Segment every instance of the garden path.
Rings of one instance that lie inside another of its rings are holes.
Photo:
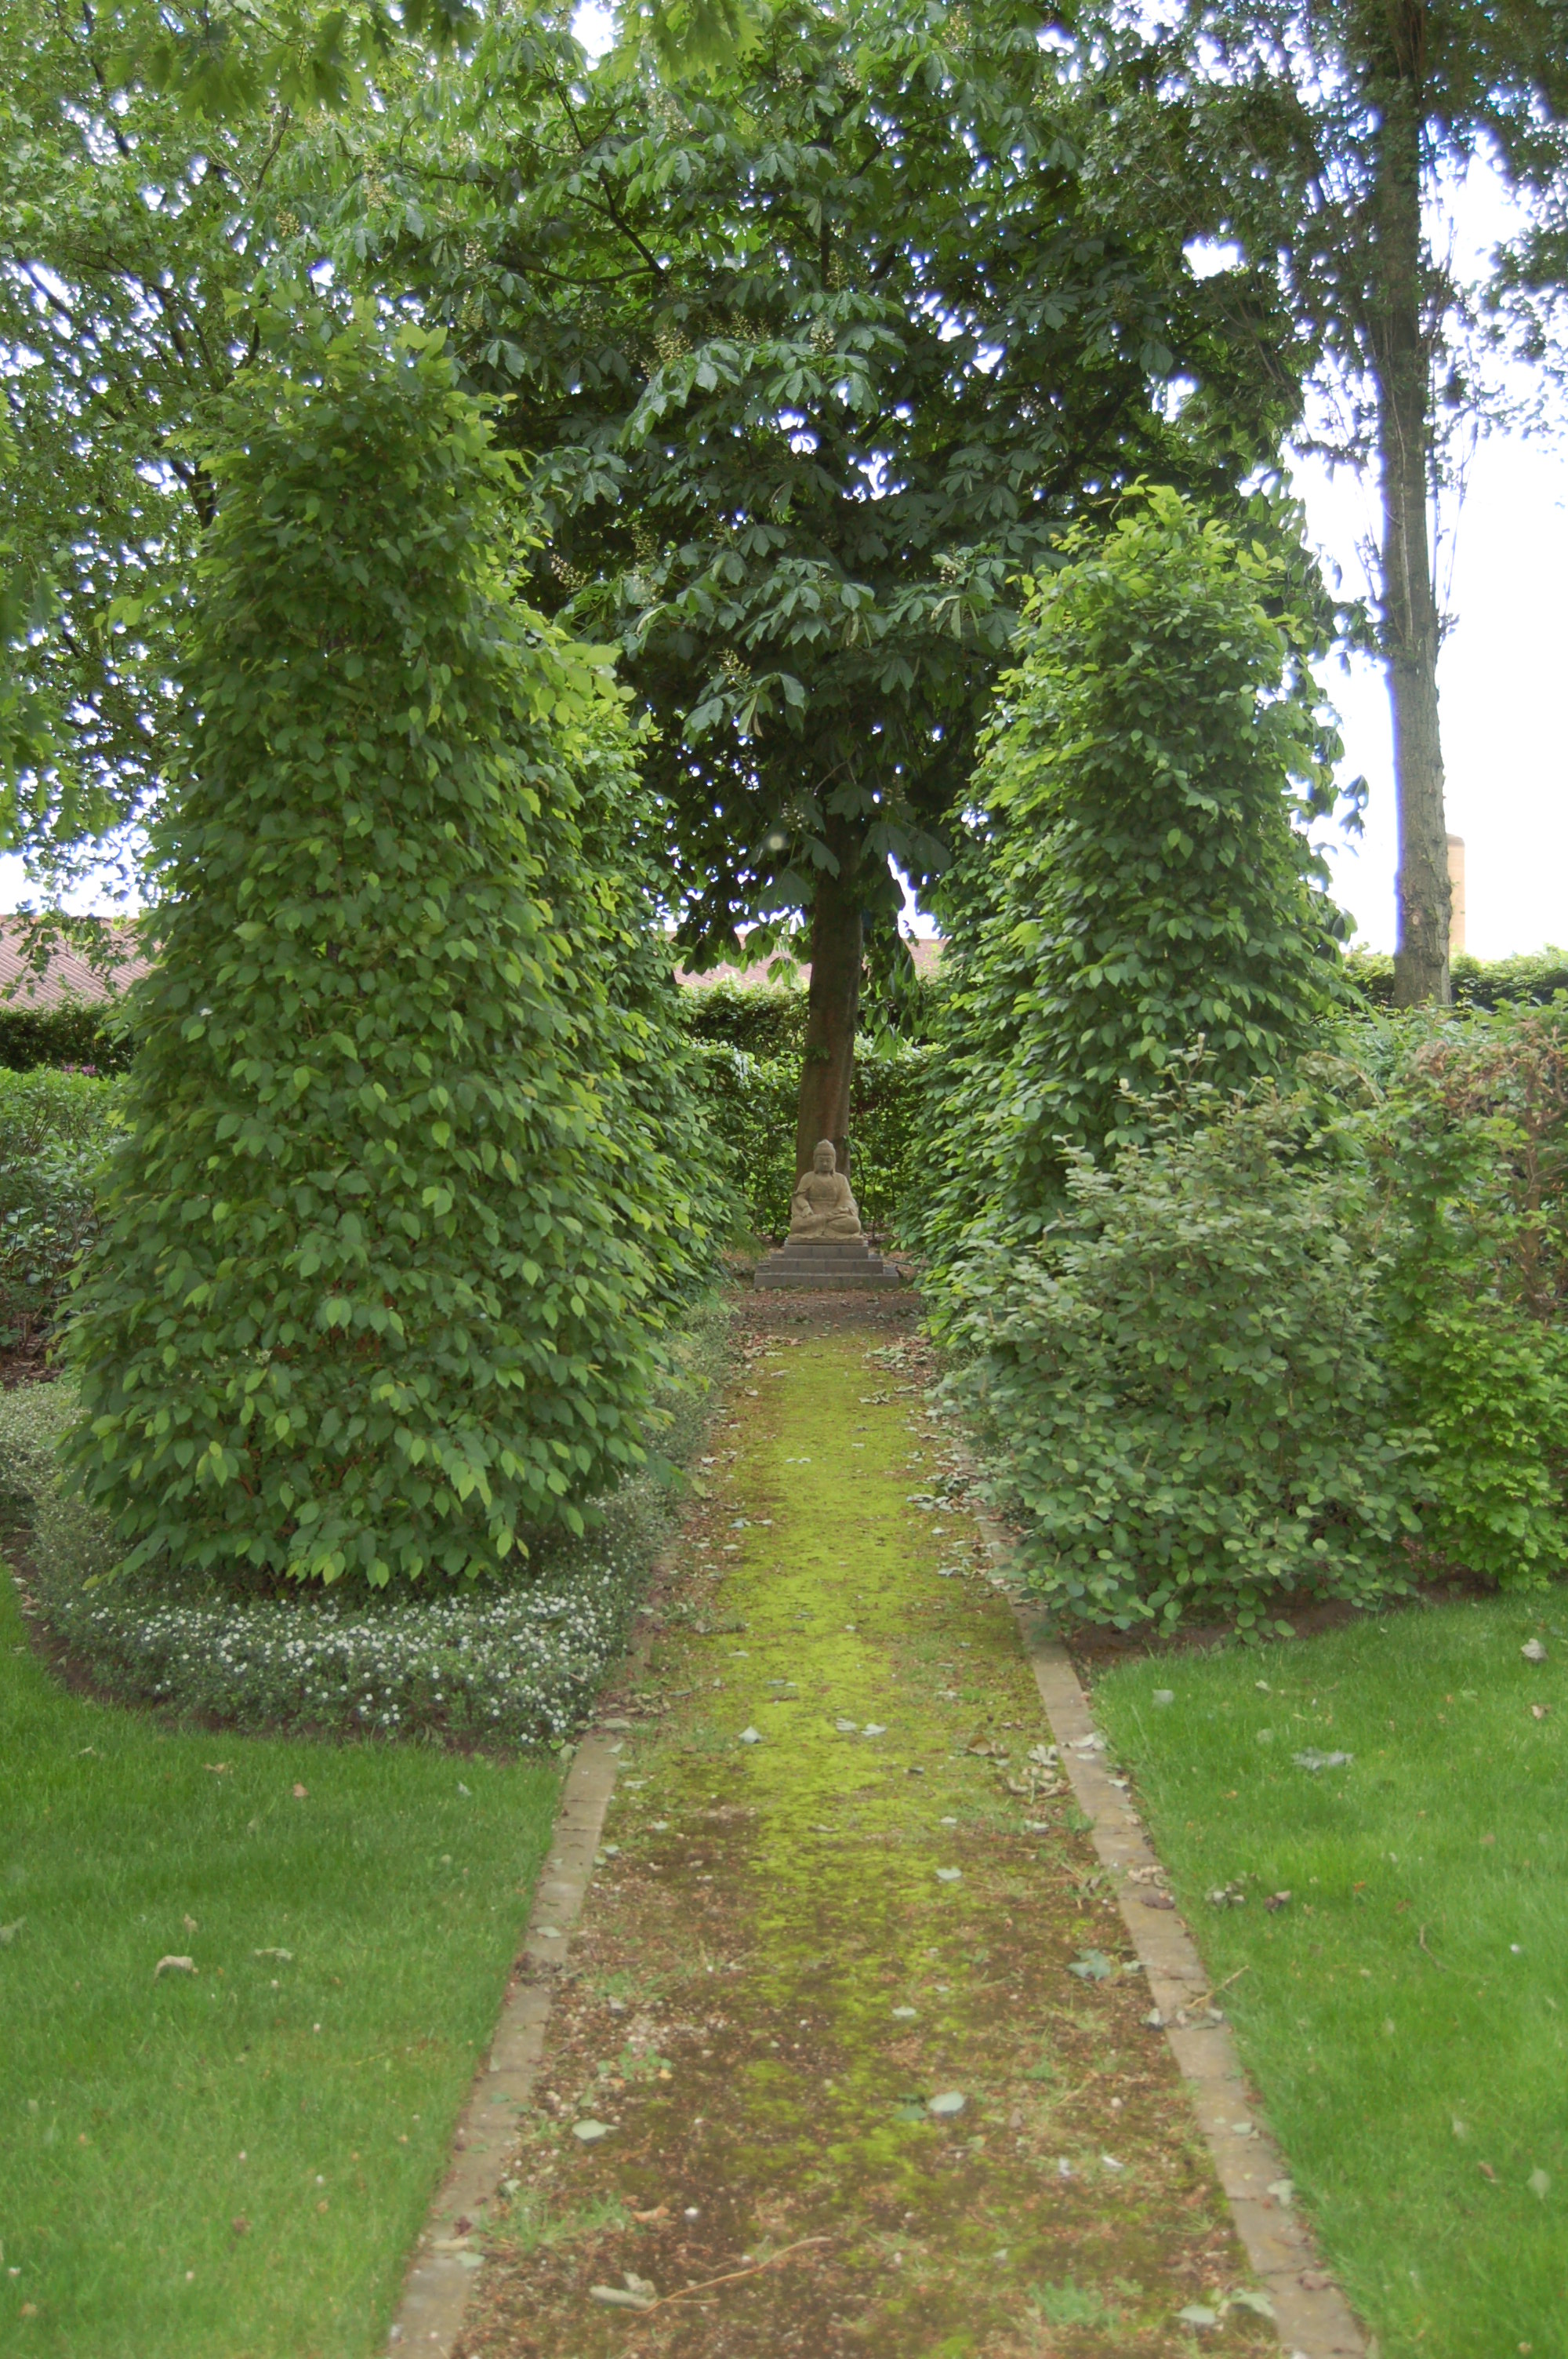
[[[1048,1733],[1011,1609],[995,1589],[906,1307],[770,1300],[743,1312],[744,1370],[716,1424],[640,1684],[603,1707],[624,1748],[599,1865],[553,2006],[533,2110],[492,2225],[460,2359],[1187,2359],[1197,2341],[1181,2311],[1248,2290],[1248,2270],[1190,2107],[1082,1819],[1045,1748]],[[1227,2352],[1279,2350],[1268,2323],[1243,2304],[1225,2317]]]

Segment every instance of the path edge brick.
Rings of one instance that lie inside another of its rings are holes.
[[[416,2351],[427,2359],[449,2359],[464,2325],[484,2258],[476,2243],[517,2145],[521,2116],[532,2103],[555,1991],[568,1955],[571,1935],[588,1892],[618,1770],[623,1740],[601,1726],[579,1740],[564,1787],[549,1849],[534,1892],[524,1940],[486,2060],[480,2068],[454,2134],[452,2160],[427,2218],[384,2347],[398,2359]],[[644,1625],[611,1686],[645,1659],[652,1628]]]
[[[1271,2302],[1286,2359],[1372,2359],[1375,2349],[1322,2264],[1309,2231],[1292,2207],[1269,2191],[1290,2180],[1288,2168],[1249,2090],[1229,2025],[1210,2003],[1214,1995],[1192,1936],[1176,1909],[1146,1909],[1136,1900],[1132,1871],[1143,1870],[1142,1888],[1152,1888],[1163,1869],[1121,1787],[1111,1776],[1087,1698],[1064,1647],[1043,1632],[1027,1606],[1013,1599],[1020,1629],[1052,1734],[1099,1859],[1112,1877],[1119,1913],[1144,1971],[1153,2009],[1188,2088],[1195,2113],[1250,2266]],[[996,1560],[1010,1553],[1006,1533],[981,1518],[980,1528]],[[1238,2136],[1230,2125],[1238,2120],[1252,2124],[1250,2135]]]

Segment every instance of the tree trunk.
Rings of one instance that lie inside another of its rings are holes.
[[[1400,1007],[1450,1001],[1449,952],[1450,905],[1437,678],[1440,629],[1428,529],[1431,448],[1430,354],[1423,316],[1424,261],[1421,211],[1424,10],[1418,0],[1397,0],[1390,16],[1397,50],[1382,103],[1377,160],[1376,288],[1371,323],[1382,495],[1382,645],[1390,693],[1399,830],[1398,919],[1393,1003]]]
[[[845,847],[834,846],[841,854],[837,876],[822,875],[813,908],[808,1014],[798,1102],[796,1153],[796,1177],[810,1168],[816,1146],[824,1138],[833,1142],[840,1171],[849,1171],[849,1116],[863,952],[863,927],[858,881],[858,864]]]

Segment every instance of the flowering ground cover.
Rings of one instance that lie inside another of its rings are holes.
[[[384,1745],[331,1746],[166,1732],[146,1716],[83,1701],[54,1684],[27,1645],[7,1581],[0,1595],[0,2347],[16,2359],[356,2359],[378,2348],[477,2059],[490,2033],[519,1942],[558,1789],[555,1767]]]
[[[1568,2340],[1568,1598],[1559,1588],[1530,1598],[1451,1601],[1261,1649],[1165,1654],[1125,1663],[1096,1681],[1096,1715],[1135,1777],[1148,1822],[1216,1984],[1222,1984],[1239,2045],[1332,2267],[1388,2359],[1565,2359]]]

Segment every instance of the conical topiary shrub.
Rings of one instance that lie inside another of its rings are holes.
[[[190,752],[157,842],[165,906],[160,962],[136,992],[137,1059],[103,1238],[84,1270],[69,1349],[82,1391],[72,1450],[88,1495],[109,1512],[134,1563],[370,1582],[486,1573],[512,1560],[527,1526],[579,1518],[574,1503],[638,1456],[658,1276],[643,1239],[636,1188],[596,1080],[607,972],[601,943],[577,963],[552,884],[580,909],[592,904],[564,733],[601,688],[585,659],[509,604],[491,558],[506,472],[436,342],[407,336],[391,354],[362,327],[320,337],[289,372],[258,375],[231,403],[208,464],[220,491],[187,665]]]

